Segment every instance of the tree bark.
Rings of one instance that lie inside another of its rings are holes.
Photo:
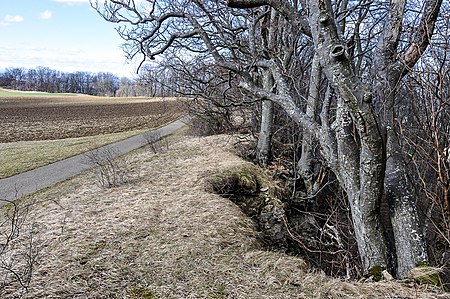
[[[387,267],[386,252],[386,244],[381,228],[379,212],[379,205],[381,200],[384,165],[381,134],[374,110],[372,106],[372,94],[356,77],[347,56],[345,45],[339,36],[330,0],[309,0],[309,21],[316,50],[320,58],[320,62],[328,79],[334,88],[339,94],[336,121],[336,134],[338,153],[338,169],[333,170],[347,194],[352,214],[352,219],[364,273],[369,274],[374,270],[382,269]]]
[[[386,248],[384,236],[382,232],[379,210],[380,201],[382,192],[383,164],[382,154],[379,141],[371,145],[360,146],[355,139],[353,123],[352,118],[342,98],[338,97],[337,119],[336,134],[338,154],[338,169],[334,171],[341,185],[346,192],[350,206],[354,231],[363,268],[364,274],[375,274],[372,272],[387,268]]]
[[[407,177],[401,148],[398,142],[398,138],[393,130],[389,128],[387,134],[386,152],[387,150],[386,172],[384,184],[385,186],[385,194],[390,208],[391,220],[395,242],[397,266],[396,273],[397,278],[403,278],[407,277],[409,270],[415,267],[421,262],[427,262],[428,260],[425,243],[417,211],[417,206],[411,182]]]
[[[396,92],[397,86],[403,75],[412,68],[428,45],[442,1],[438,0],[427,0],[422,20],[410,47],[406,50],[405,54],[398,58],[397,50],[401,34],[406,4],[406,0],[392,0],[383,31],[378,41],[377,50],[374,56],[374,74],[375,79],[374,90],[375,100],[380,110],[383,129],[385,135],[386,169],[384,184],[385,195],[390,209],[390,216],[395,244],[395,252],[397,264],[395,270],[397,278],[405,278],[410,270],[422,262],[427,262],[428,258],[417,211],[416,201],[411,181],[407,179],[406,167],[400,142],[401,137],[397,135],[396,110]]]
[[[399,137],[397,134],[395,98],[395,86],[400,79],[400,73],[396,72],[389,68],[386,60],[377,70],[376,78],[379,83],[374,91],[378,102],[383,102],[382,110],[382,116],[383,130],[385,133],[386,166],[384,184],[384,193],[389,206],[390,217],[395,245],[395,255],[397,264],[395,270],[396,276],[398,279],[407,277],[409,270],[415,267],[421,262],[428,262],[427,250],[418,216],[416,199],[415,198],[412,183],[407,177],[405,163]]]
[[[257,146],[257,162],[263,166],[267,166],[271,158],[271,149],[273,129],[273,119],[274,105],[272,101],[263,98],[261,105],[261,120]],[[264,73],[263,83],[264,89],[270,90],[273,88],[274,84],[273,78],[270,72],[266,71]]]
[[[315,161],[313,151],[314,134],[308,130],[303,130],[302,146],[301,151],[301,156],[298,162],[298,171],[304,182],[306,189],[307,196],[314,196],[320,186],[320,183],[316,181],[318,174],[317,170],[319,166],[317,161]],[[310,75],[309,92],[307,101],[306,114],[309,118],[314,119],[317,114],[320,97],[320,83],[322,78],[322,74],[318,56],[315,54],[313,58]]]

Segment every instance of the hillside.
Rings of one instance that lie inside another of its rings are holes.
[[[232,150],[232,139],[228,136],[218,136],[203,138],[188,136],[175,136],[170,141],[169,150],[156,154],[148,150],[142,150],[126,157],[129,167],[129,182],[119,187],[104,190],[96,184],[92,174],[85,174],[35,195],[37,201],[28,214],[28,223],[33,223],[35,244],[39,249],[39,256],[26,298],[267,298],[450,298],[444,294],[435,293],[429,288],[394,283],[346,282],[330,278],[308,267],[302,259],[275,252],[266,251],[253,222],[241,212],[239,208],[228,200],[206,191],[205,179],[210,173],[244,163]],[[8,294],[3,294],[2,298],[8,298]]]

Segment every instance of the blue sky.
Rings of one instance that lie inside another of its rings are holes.
[[[17,67],[34,68],[38,66],[42,66],[66,72],[84,71],[97,72],[110,72],[120,76],[133,77],[136,67],[136,62],[127,62],[120,47],[123,42],[115,30],[116,24],[109,23],[100,17],[96,11],[91,8],[88,0],[1,0],[0,17],[0,70],[10,67]]]

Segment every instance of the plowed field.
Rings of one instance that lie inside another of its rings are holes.
[[[186,110],[182,101],[171,99],[133,98],[114,98],[82,96],[68,97],[32,97],[6,97],[0,98],[0,143],[33,140],[49,140],[75,137],[92,136],[100,134],[114,133],[132,130],[158,127],[185,114]]]

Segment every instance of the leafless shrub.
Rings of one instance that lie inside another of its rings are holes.
[[[143,134],[143,137],[146,143],[152,151],[155,154],[162,151],[170,149],[169,148],[169,142],[167,138],[162,138],[160,133],[156,131],[150,131]]]
[[[94,167],[96,175],[97,183],[104,188],[108,188],[120,186],[128,181],[126,162],[123,158],[118,157],[117,150],[112,147],[105,147],[90,152],[85,155],[86,163]]]
[[[30,207],[35,202],[28,202],[24,203],[15,201],[1,200],[7,203],[0,215],[0,294],[2,294],[2,298],[20,298],[26,293],[31,282],[34,269],[39,257],[40,249],[36,236],[37,228],[36,224],[27,222]]]
[[[228,131],[226,128],[226,121],[219,116],[205,115],[197,116],[193,119],[190,127],[191,129],[191,134],[197,136],[209,136],[224,133]]]

